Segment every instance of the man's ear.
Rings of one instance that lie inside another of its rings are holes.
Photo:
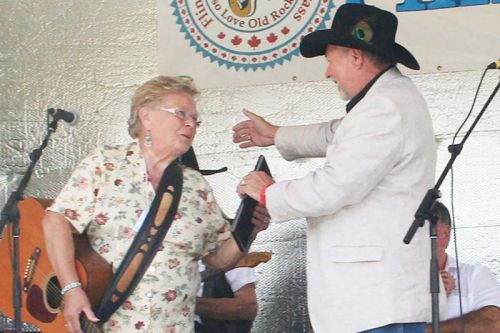
[[[351,57],[351,61],[354,66],[358,68],[362,65],[365,58],[364,57],[364,53],[362,50],[358,49],[350,49]]]

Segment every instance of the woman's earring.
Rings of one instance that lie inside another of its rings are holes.
[[[147,131],[144,137],[144,145],[147,147],[152,147],[153,141],[150,130],[147,130]]]

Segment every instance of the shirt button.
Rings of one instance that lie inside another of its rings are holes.
[[[152,298],[153,294],[151,292],[147,292],[149,293],[146,293],[146,297],[151,298]]]

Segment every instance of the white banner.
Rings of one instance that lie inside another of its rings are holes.
[[[200,88],[238,86],[318,80],[322,79],[326,64],[323,57],[307,59],[300,56],[299,45],[301,38],[312,31],[330,27],[336,8],[346,1],[316,0],[157,0],[159,16],[159,70],[162,74],[192,76]],[[500,0],[405,0],[399,4],[388,0],[373,0],[365,3],[393,12],[398,18],[399,23],[396,41],[410,50],[420,63],[423,72],[475,70],[482,69],[500,57]],[[419,73],[408,69],[407,73]]]

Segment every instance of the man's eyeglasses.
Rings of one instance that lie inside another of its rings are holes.
[[[199,127],[201,125],[201,121],[196,117],[189,114],[188,112],[181,109],[173,108],[160,108],[160,110],[168,112],[174,115],[181,120],[185,121],[184,122],[191,121],[196,125],[194,126]]]

